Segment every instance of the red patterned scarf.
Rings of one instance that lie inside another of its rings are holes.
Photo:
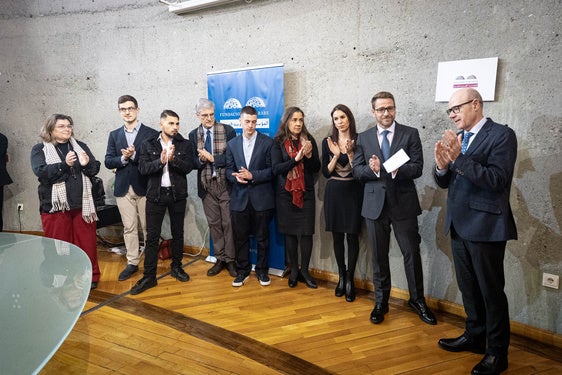
[[[304,179],[304,165],[301,159],[287,174],[285,189],[292,193],[292,202],[296,207],[302,208],[304,203],[305,182]],[[290,158],[295,158],[298,152],[302,147],[305,141],[304,137],[300,137],[297,147],[295,147],[293,140],[289,138],[284,141],[284,147]]]

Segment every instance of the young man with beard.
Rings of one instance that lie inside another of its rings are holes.
[[[191,143],[179,134],[179,117],[174,111],[164,110],[160,117],[161,133],[141,145],[139,166],[141,174],[148,177],[146,212],[147,224],[147,237],[144,264],[144,276],[131,288],[131,294],[136,295],[157,285],[156,275],[158,258],[158,246],[162,223],[167,210],[170,217],[172,240],[172,252],[171,275],[181,282],[186,282],[190,279],[188,274],[182,268],[184,230],[184,218],[186,210],[187,186],[187,180],[186,175],[194,168],[194,151]]]

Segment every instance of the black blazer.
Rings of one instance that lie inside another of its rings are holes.
[[[481,130],[477,133],[465,154],[459,155],[455,162],[451,164],[444,176],[439,176],[435,170],[434,175],[436,183],[441,187],[449,189],[447,203],[447,212],[444,231],[448,232],[452,225],[461,238],[471,241],[505,241],[517,238],[517,231],[509,200],[510,191],[517,153],[517,139],[514,131],[506,126],[501,125],[488,118]]]
[[[376,176],[369,166],[369,160],[373,154],[378,156],[382,161],[382,153],[379,145],[376,126],[363,132],[358,135],[353,162],[353,173],[354,177],[364,182],[364,195],[362,209],[362,216],[369,219],[375,220],[380,217],[385,201],[390,211],[391,217],[396,220],[416,217],[422,213],[415,185],[413,180],[421,176],[423,168],[423,152],[418,130],[415,128],[395,123],[395,130],[391,146],[391,156],[402,148],[410,158],[408,162],[399,168],[394,180],[388,171],[385,171],[381,163],[380,177]]]
[[[226,161],[226,177],[232,185],[230,197],[230,207],[231,211],[241,212],[245,210],[249,201],[256,211],[266,211],[275,207],[274,191],[272,181],[273,178],[271,156],[271,149],[274,141],[269,137],[258,132],[249,166],[246,164],[243,149],[243,135],[239,135],[228,142],[227,146]],[[249,170],[252,174],[253,180],[247,184],[238,183],[231,173],[238,172],[242,166]]]
[[[141,146],[143,142],[157,135],[157,131],[143,124],[142,123],[134,142],[136,152],[134,158],[129,160],[127,164],[123,165],[121,161],[121,149],[126,149],[128,146],[123,126],[110,132],[107,147],[105,158],[105,164],[106,168],[115,170],[114,196],[119,197],[125,196],[131,185],[138,196],[146,196],[147,181],[147,177],[141,175],[138,168],[138,164]]]

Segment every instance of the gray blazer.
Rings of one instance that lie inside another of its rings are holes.
[[[399,168],[396,177],[392,179],[390,173],[381,166],[380,177],[376,176],[369,166],[369,160],[372,155],[377,155],[382,161],[382,154],[378,140],[376,126],[359,134],[356,143],[356,149],[353,160],[353,176],[365,183],[362,210],[362,216],[372,220],[378,219],[385,203],[387,204],[392,218],[397,220],[415,217],[421,214],[421,209],[415,185],[413,180],[421,176],[423,168],[423,152],[418,130],[415,128],[395,123],[395,131],[391,146],[391,156],[402,148],[410,158],[408,162]]]

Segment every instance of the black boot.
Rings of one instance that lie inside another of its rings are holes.
[[[316,280],[312,277],[308,271],[309,270],[302,269],[299,273],[298,280],[305,283],[305,285],[309,288],[316,289],[317,285]]]
[[[354,284],[354,275],[353,275],[349,272],[347,272],[346,276],[345,289],[345,293],[346,301],[348,302],[352,302],[355,300],[356,296]]]
[[[337,285],[335,289],[335,295],[336,297],[340,297],[344,295],[345,291],[346,277],[346,273],[347,272],[339,270],[339,279]]]

